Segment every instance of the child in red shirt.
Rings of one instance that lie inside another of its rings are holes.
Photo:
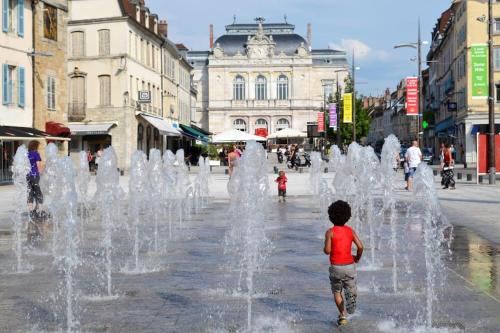
[[[284,171],[280,171],[279,173],[279,177],[274,181],[278,183],[278,190],[279,202],[280,202],[283,200],[284,203],[286,201],[285,196],[286,198],[286,186],[287,178]]]

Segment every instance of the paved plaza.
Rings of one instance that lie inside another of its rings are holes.
[[[423,326],[422,317],[425,311],[425,268],[423,260],[423,244],[418,243],[419,222],[408,218],[404,205],[399,208],[397,219],[399,228],[409,228],[409,244],[401,244],[398,290],[392,290],[392,262],[388,245],[389,226],[384,221],[380,227],[381,241],[375,252],[379,268],[368,267],[369,248],[358,267],[359,289],[358,310],[346,327],[338,328],[335,323],[336,311],[331,295],[328,277],[328,258],[322,252],[324,233],[329,224],[318,207],[318,202],[309,193],[309,173],[289,172],[288,202],[278,204],[273,185],[266,213],[266,234],[271,241],[273,250],[266,264],[255,277],[256,292],[253,296],[253,332],[432,332]],[[211,198],[208,206],[175,224],[172,240],[168,236],[166,223],[160,226],[162,253],[143,252],[146,265],[154,268],[147,274],[126,274],[123,269],[131,257],[130,239],[126,232],[118,231],[114,234],[113,292],[118,297],[110,300],[85,297],[100,290],[93,281],[93,268],[83,264],[78,270],[75,278],[80,299],[77,312],[80,332],[243,332],[246,327],[247,307],[243,289],[238,288],[238,273],[232,264],[234,259],[225,249],[225,237],[235,217],[228,216],[229,198],[227,191],[228,176],[216,169],[211,176]],[[499,332],[500,286],[499,226],[496,211],[499,207],[500,187],[459,184],[456,191],[438,191],[443,210],[454,227],[451,254],[445,256],[444,284],[436,287],[438,297],[433,306],[433,332]],[[14,258],[10,217],[14,191],[13,186],[0,187],[0,332],[58,332],[66,314],[57,299],[64,273],[55,268],[50,252],[50,239],[37,248],[27,249],[26,259],[34,268],[29,274],[13,274]],[[82,256],[90,261],[97,255],[100,226],[93,220],[85,228],[85,241],[81,247]],[[403,190],[397,190],[397,199],[402,202],[411,200],[412,196]],[[121,184],[126,190],[129,177],[121,177]],[[146,233],[152,230],[149,221],[144,221]],[[270,181],[276,176],[269,173]]]

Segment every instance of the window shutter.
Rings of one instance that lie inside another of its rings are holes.
[[[20,107],[24,107],[25,105],[25,71],[24,67],[19,67],[18,70],[18,76],[19,86],[18,84],[19,90],[18,104]]]
[[[17,5],[18,11],[18,36],[23,37],[24,35],[24,0],[18,0],[18,7]]]
[[[7,64],[3,64],[3,68],[2,73],[3,73],[2,80],[2,104],[6,105],[9,104],[9,100],[8,77],[9,66]],[[4,0],[4,4],[5,2],[5,0]]]
[[[3,32],[8,32],[9,23],[8,20],[9,16],[8,14],[9,0],[2,0],[2,28]]]

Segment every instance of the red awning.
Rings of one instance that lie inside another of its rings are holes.
[[[64,137],[68,138],[71,136],[71,132],[69,128],[60,123],[49,121],[50,122],[46,122],[45,131],[49,134],[58,137]]]

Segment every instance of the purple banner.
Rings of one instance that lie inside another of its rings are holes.
[[[337,127],[337,116],[336,105],[335,103],[331,103],[329,106],[329,127],[334,129],[334,131]]]

